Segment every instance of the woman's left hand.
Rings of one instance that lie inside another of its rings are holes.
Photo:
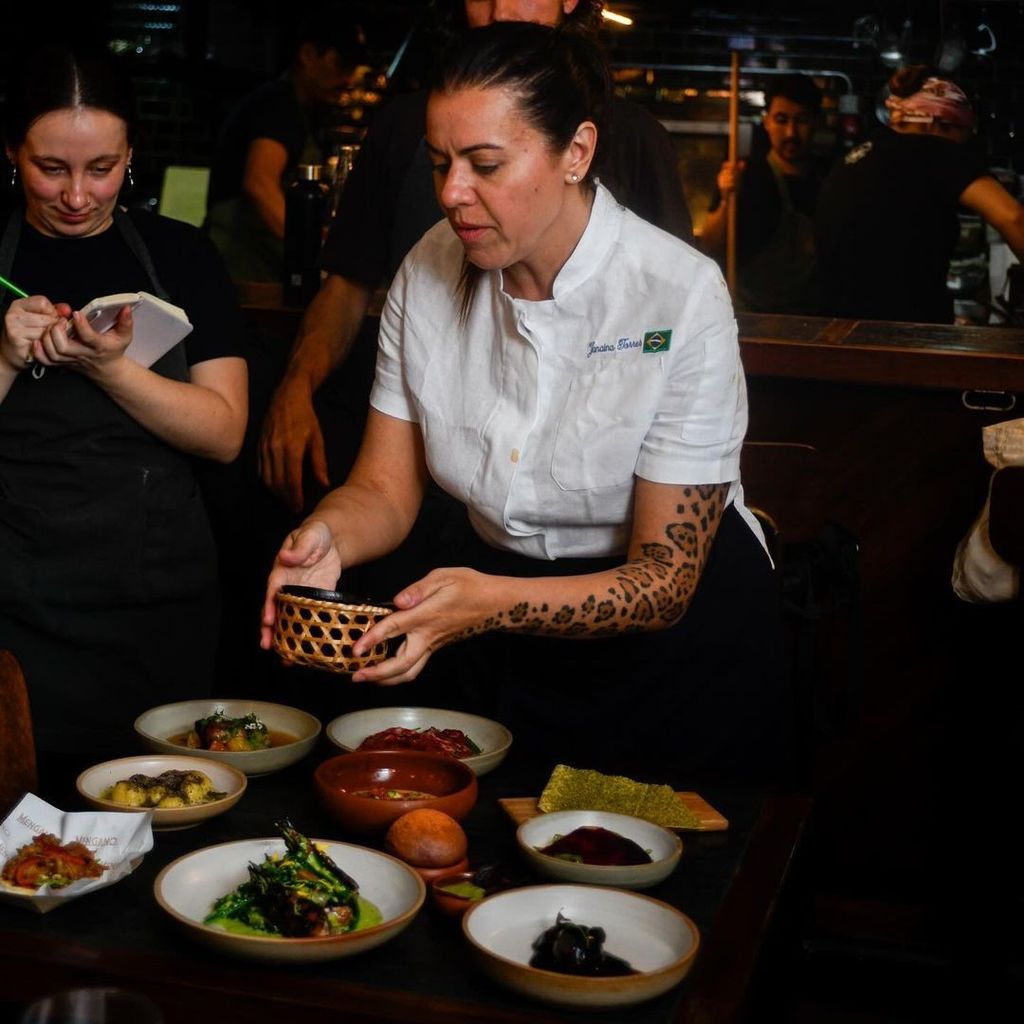
[[[395,656],[368,668],[362,669],[351,676],[354,682],[371,682],[381,685],[391,685],[410,681],[420,673],[434,651],[448,644],[489,628],[488,617],[495,604],[493,591],[499,579],[467,568],[440,568],[432,571],[421,580],[401,591],[394,600],[397,610],[379,622],[354,644],[354,654],[363,655],[375,644],[404,634],[404,640]]]
[[[133,320],[131,308],[126,305],[119,312],[113,327],[102,334],[94,330],[84,315],[68,308],[64,314],[68,319],[59,320],[44,332],[37,346],[42,364],[54,366],[65,366],[91,376],[101,373],[122,356],[133,339]]]

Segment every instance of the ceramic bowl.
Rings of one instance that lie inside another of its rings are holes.
[[[233,699],[196,699],[156,707],[139,715],[134,724],[135,731],[147,748],[156,752],[200,757],[237,768],[249,776],[264,775],[281,769],[297,762],[313,748],[322,728],[318,719],[302,710],[268,702]],[[218,709],[231,718],[242,717],[253,712],[266,724],[271,735],[271,746],[263,750],[239,752],[191,749],[173,740],[192,729],[196,721],[214,713]]]
[[[463,819],[476,802],[478,792],[476,775],[464,763],[441,754],[415,751],[374,751],[339,754],[321,763],[314,772],[315,787],[326,810],[345,828],[358,833],[384,833],[394,820],[412,810],[427,808],[443,811],[456,820]],[[356,795],[358,791],[382,786],[394,789],[415,790],[432,794],[429,798],[388,800]]]
[[[470,869],[443,874],[431,881],[428,886],[428,891],[433,906],[443,915],[449,917],[460,917],[472,904],[480,901],[483,897],[476,897],[464,896],[445,891],[445,887],[460,884],[474,884],[475,872]]]
[[[490,896],[468,908],[462,919],[462,929],[483,970],[496,982],[520,994],[555,1005],[592,1009],[636,1004],[661,995],[682,981],[692,965],[699,945],[699,934],[692,920],[671,905],[640,894],[617,889],[574,885],[541,885],[510,890]],[[626,960],[639,973],[616,977],[574,976],[531,967],[532,943],[555,923],[559,913],[574,923],[606,930],[605,951]]]
[[[230,765],[213,763],[207,759],[189,756],[156,754],[122,758],[101,763],[84,770],[76,779],[76,787],[81,797],[92,806],[100,810],[133,813],[148,811],[152,813],[152,829],[157,830],[173,830],[191,827],[227,811],[240,800],[247,787],[247,779],[244,773]],[[215,790],[224,793],[223,797],[206,803],[180,808],[133,808],[104,798],[103,794],[118,782],[136,774],[156,776],[167,770],[194,770],[202,772],[209,778]]]
[[[157,904],[196,941],[219,952],[258,960],[284,962],[316,962],[346,957],[376,947],[400,933],[412,920],[425,900],[425,884],[406,864],[388,855],[362,847],[318,839],[313,841],[359,884],[360,894],[375,905],[384,919],[380,925],[335,936],[296,938],[236,934],[202,923],[216,900],[248,879],[248,862],[261,862],[268,853],[281,854],[286,851],[283,839],[263,838],[219,844],[184,855],[164,868],[153,883]]]
[[[467,909],[487,896],[520,885],[520,881],[492,868],[478,868],[470,870],[468,866],[465,870],[450,869],[429,881],[428,892],[435,907],[442,915],[450,917],[461,917]],[[446,887],[460,883],[473,885],[482,891],[480,895],[468,896],[446,891]]]
[[[661,882],[676,868],[684,847],[678,835],[643,819],[610,812],[587,810],[570,810],[539,815],[521,824],[517,830],[516,838],[521,853],[532,868],[545,877],[562,881],[642,890]],[[650,854],[651,862],[637,865],[600,865],[575,862],[540,852],[538,848],[547,846],[556,838],[584,826],[600,827],[631,840]]]
[[[489,719],[462,712],[431,708],[407,707],[380,707],[353,712],[334,719],[326,727],[327,738],[344,752],[355,751],[366,737],[390,728],[425,729],[432,726],[438,729],[459,729],[480,748],[480,753],[460,759],[472,768],[478,776],[495,769],[505,757],[512,743],[512,735],[503,725]]]

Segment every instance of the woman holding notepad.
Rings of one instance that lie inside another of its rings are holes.
[[[219,257],[200,232],[186,224],[147,214],[128,214],[116,205],[125,178],[131,185],[132,117],[129,85],[109,56],[52,48],[26,62],[24,74],[11,77],[3,128],[12,181],[24,199],[0,230],[0,270],[6,307],[0,339],[0,648],[10,648],[21,663],[28,681],[37,741],[44,750],[118,748],[114,726],[129,728],[135,714],[157,703],[202,692],[212,673],[217,627],[215,551],[191,464],[192,456],[228,463],[240,451],[247,411],[246,370],[240,354],[241,324],[232,286]],[[153,338],[140,309],[123,306],[102,334],[79,311],[99,296],[146,293],[183,310],[193,329],[151,365],[140,353]]]

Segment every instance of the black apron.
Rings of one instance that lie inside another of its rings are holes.
[[[779,778],[789,737],[791,700],[785,689],[778,589],[771,565],[760,543],[732,506],[726,510],[692,603],[683,618],[669,629],[595,639],[569,639],[500,632],[485,633],[441,651],[435,671],[458,682],[463,707],[504,723],[514,736],[510,760],[542,780],[556,763],[641,776],[766,784]],[[622,565],[623,557],[542,561],[490,548],[466,523],[462,551],[451,561],[488,573],[524,577],[586,574]]]
[[[37,740],[42,749],[131,751],[130,729],[135,716],[153,705],[209,691],[217,629],[216,556],[206,514],[189,459],[139,426],[97,387],[77,372],[39,365],[20,374],[3,402],[4,420],[42,453],[39,458],[21,458],[12,440],[0,449],[0,646],[13,650],[26,672]],[[115,209],[114,228],[145,271],[154,294],[167,299],[144,242],[126,214]],[[13,213],[0,240],[0,274],[10,275],[20,235],[23,211]],[[183,344],[177,345],[151,368],[176,381],[189,379]],[[71,443],[61,444],[50,426],[71,416],[89,427]],[[117,438],[113,451],[104,441]]]

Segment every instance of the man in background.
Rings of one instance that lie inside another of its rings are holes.
[[[811,77],[795,73],[773,79],[767,93],[763,124],[770,145],[766,153],[749,161],[724,162],[717,178],[717,188],[701,238],[701,248],[721,262],[725,259],[728,196],[737,195],[737,295],[733,296],[739,309],[764,312],[813,314],[816,307],[814,236],[814,216],[824,168],[810,149],[821,106],[821,93]]]
[[[365,59],[365,41],[360,27],[351,25],[342,3],[318,8],[303,19],[297,31],[292,62],[286,72],[243,98],[228,114],[222,126],[212,159],[205,227],[225,259],[234,281],[281,281],[283,271],[283,243],[285,224],[285,189],[299,164],[322,164],[326,161],[318,128],[318,110],[336,103]]]

